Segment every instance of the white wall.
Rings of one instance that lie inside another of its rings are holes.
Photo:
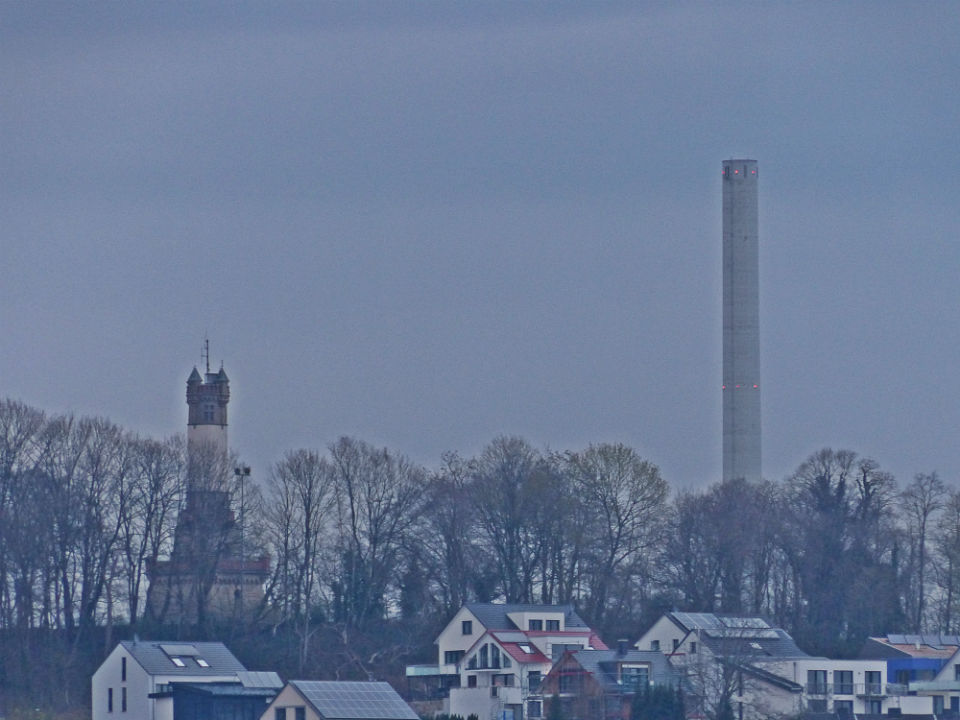
[[[151,678],[144,670],[122,646],[118,645],[94,674],[91,682],[92,698],[92,720],[121,720],[126,717],[137,720],[154,718],[153,709],[154,701],[147,698],[152,690]],[[108,713],[108,688],[113,688],[113,711]],[[127,692],[127,713],[122,712],[122,697],[124,687]],[[126,682],[122,680],[122,658],[126,658],[127,667]]]
[[[485,629],[474,615],[466,607],[462,607],[444,629],[437,638],[438,652],[438,666],[441,666],[441,672],[448,673],[455,673],[455,668],[451,665],[445,668],[444,657],[446,651],[466,651],[483,635]],[[472,632],[469,636],[462,633],[462,623],[465,619],[472,622]]]
[[[319,716],[292,685],[288,683],[267,707],[265,711],[261,716],[261,720],[274,720],[276,708],[292,708],[287,710],[287,720],[294,720],[295,715],[292,709],[299,706],[305,707],[307,720],[322,720]]]
[[[781,660],[770,662],[754,659],[753,663],[757,666],[804,686],[804,700],[808,702],[812,699],[828,699],[828,710],[833,710],[833,701],[838,700],[853,701],[854,713],[868,712],[868,700],[856,696],[866,685],[866,671],[879,672],[881,685],[884,689],[887,682],[886,670],[887,665],[885,660],[834,660],[823,658],[804,658],[795,660]],[[806,692],[808,676],[810,670],[826,670],[826,683],[831,691],[827,696],[811,695]],[[853,671],[853,692],[842,694],[836,692],[835,682],[833,672],[838,671]],[[886,698],[882,705],[884,714],[892,703]]]
[[[653,641],[659,641],[659,650],[666,654],[673,652],[673,643],[675,639],[680,643],[688,634],[664,614],[650,629],[645,632],[634,645],[639,650],[648,651],[654,649],[652,645]],[[679,649],[683,650],[683,643]]]
[[[489,685],[475,688],[460,688],[452,689],[450,695],[450,713],[466,717],[472,713],[476,713],[481,720],[490,720],[495,709],[499,706],[500,698],[491,698]],[[262,720],[272,720],[267,717]]]

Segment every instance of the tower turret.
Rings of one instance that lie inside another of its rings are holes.
[[[217,373],[207,372],[203,378],[195,366],[187,381],[186,399],[188,406],[188,445],[193,448],[203,444],[210,445],[227,454],[227,407],[230,397],[229,380],[223,368]]]

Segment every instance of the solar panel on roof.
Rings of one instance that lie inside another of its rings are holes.
[[[379,682],[293,681],[295,686],[317,709],[325,718],[334,719],[379,720],[417,720],[418,716],[412,710],[386,682]]]

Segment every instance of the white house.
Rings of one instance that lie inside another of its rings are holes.
[[[335,681],[311,681],[295,680],[289,682],[271,703],[260,718],[264,720],[420,720],[418,716],[386,682]]]
[[[529,715],[530,706],[539,709],[540,705],[528,703],[531,697],[538,698],[540,681],[565,650],[607,648],[571,606],[515,604],[472,603],[464,606],[457,612],[437,638],[438,660],[436,665],[407,666],[407,677],[431,684],[446,696],[443,711],[464,716],[476,713],[482,719],[521,720]]]
[[[960,709],[960,649],[956,649],[936,673],[932,679],[910,680],[908,687],[910,692],[929,699],[933,705],[933,712],[937,714],[948,713],[955,716]]]
[[[244,687],[277,687],[280,683],[275,673],[248,673],[222,642],[150,642],[136,641],[120,642],[92,676],[92,720],[173,720],[173,688],[174,684],[239,684]]]
[[[798,647],[788,633],[758,617],[721,616],[710,613],[689,613],[673,612],[661,617],[635,644],[639,650],[663,650],[674,666],[685,674],[688,684],[704,703],[722,695],[728,697],[737,716],[742,718],[796,715],[804,711],[837,713],[842,715],[865,714],[903,714],[930,713],[933,707],[932,699],[906,695],[905,688],[888,684],[886,661],[878,659],[836,660],[808,655]]]

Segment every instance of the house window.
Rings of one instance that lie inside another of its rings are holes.
[[[834,702],[834,709],[837,715],[838,715],[842,718],[851,718],[853,715],[853,700],[838,700]]]
[[[127,688],[122,686],[121,691],[121,712],[127,712]]]
[[[528,643],[519,643],[518,646],[525,654],[533,654],[534,652],[532,646]]]
[[[275,708],[275,712],[274,716],[275,720],[286,720],[286,708],[281,708],[277,707],[279,708]]]
[[[868,713],[878,715],[882,714],[882,700],[870,700],[867,704],[868,709]]]
[[[835,694],[846,695],[853,695],[853,671],[833,671],[834,691]]]
[[[543,621],[538,619],[530,619],[528,622],[529,627],[527,628],[531,631],[543,631]]]
[[[468,620],[465,620],[461,622],[462,628],[462,635],[472,635],[472,621]]]
[[[208,662],[205,659],[198,657],[195,658],[197,664],[201,667],[204,668],[209,668],[210,666]]]
[[[826,713],[827,711],[827,700],[823,698],[812,698],[807,701],[807,708],[809,712]]]
[[[529,718],[540,718],[542,715],[542,708],[541,701],[536,701],[530,700],[527,705],[527,714]]]
[[[624,691],[629,692],[634,692],[641,688],[646,687],[649,683],[649,670],[647,666],[625,666],[621,668],[621,684]]]
[[[690,654],[696,654],[697,652],[697,644],[694,640],[689,643],[689,650]]]
[[[306,720],[305,706],[299,706],[295,708],[295,720]]]
[[[651,643],[651,650],[654,651],[659,651],[660,649],[660,641],[658,640],[652,640]]]
[[[954,666],[955,676],[955,680],[960,680],[960,664],[955,664]]]
[[[827,670],[807,670],[807,691],[809,694],[820,695],[826,694],[827,690],[826,686],[827,682],[826,678],[827,674]]]
[[[561,673],[559,677],[559,693],[573,693],[575,686],[575,675],[571,673]]]
[[[465,651],[459,650],[457,651],[446,651],[444,654],[444,660],[445,664],[455,664],[459,663],[462,658]]]
[[[126,657],[121,657],[121,681],[126,681],[127,677],[126,678],[127,672],[127,661]]]
[[[171,662],[176,666],[181,668],[185,667],[185,662],[179,657],[171,657]]]
[[[881,678],[881,671],[866,671],[865,674],[866,690],[866,694],[875,695],[881,694],[882,687]]]
[[[113,712],[113,688],[108,688],[107,705],[107,711],[111,713]]]
[[[939,715],[943,713],[944,709],[944,697],[941,695],[933,695],[933,711],[935,715]]]
[[[672,641],[672,646],[674,651],[678,650],[680,644],[680,640],[675,638]]]
[[[468,677],[468,687],[473,688],[477,687],[477,676],[475,675],[471,675],[469,676]]]
[[[480,649],[479,654],[479,667],[482,669],[489,667],[488,650],[488,644],[484,644]]]
[[[529,692],[533,693],[538,691],[542,680],[542,675],[540,671],[528,671],[528,682]]]
[[[560,620],[546,620],[546,630],[556,632],[560,631]]]

